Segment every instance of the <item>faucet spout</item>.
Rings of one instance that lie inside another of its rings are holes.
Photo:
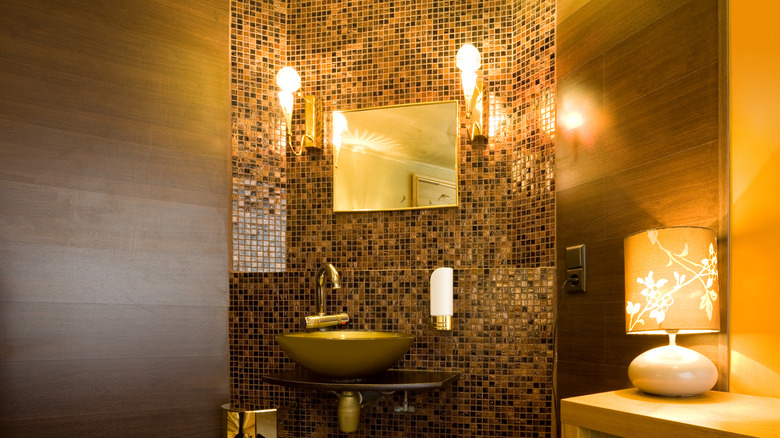
[[[316,277],[315,304],[315,308],[319,316],[325,315],[324,307],[325,303],[324,288],[323,288],[326,275],[330,278],[332,289],[340,289],[340,277],[335,267],[331,263],[326,263],[321,266],[317,272]]]
[[[339,274],[332,264],[326,263],[321,266],[317,272],[316,276],[315,293],[315,307],[316,315],[304,317],[306,328],[322,328],[337,325],[345,325],[349,320],[349,316],[343,312],[332,315],[325,315],[325,304],[324,285],[326,277],[330,279],[332,289],[341,289]]]

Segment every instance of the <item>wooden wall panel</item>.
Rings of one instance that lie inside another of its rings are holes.
[[[657,226],[688,225],[706,226],[721,232],[727,181],[721,161],[723,149],[720,113],[722,73],[719,62],[719,42],[723,32],[719,0],[681,2],[592,0],[580,5],[564,1],[565,11],[558,24],[558,120],[563,121],[572,109],[585,115],[585,124],[572,130],[560,123],[556,147],[556,181],[558,285],[565,279],[565,247],[585,243],[587,248],[587,293],[559,295],[558,392],[563,397],[622,388],[631,385],[626,374],[628,364],[638,353],[667,342],[662,337],[625,335],[624,323],[623,239],[631,233]],[[722,373],[718,388],[726,388],[725,336],[721,335],[679,337],[678,343],[694,347],[715,361]],[[727,302],[725,286],[720,298]]]
[[[556,36],[557,55],[556,60],[556,70],[561,77],[621,42],[631,35],[639,32],[658,19],[675,10],[680,5],[678,0],[637,0],[628,5],[623,0],[591,0],[580,6],[566,0],[563,15],[559,17]]]
[[[568,147],[555,149],[557,167],[565,171],[556,173],[556,182],[558,190],[564,190],[591,180],[628,169],[640,168],[662,156],[668,155],[718,139],[718,84],[717,65],[711,65],[693,72],[670,85],[653,91],[625,105],[613,107],[606,101],[596,109],[592,110],[594,125],[582,127],[587,133],[581,133],[574,130],[562,133],[559,140]],[[562,94],[561,99],[565,101],[568,97]],[[569,78],[561,78],[562,83]]]
[[[225,426],[220,405],[228,401],[227,295],[230,140],[229,57],[229,2],[221,1],[130,0],[126,2],[11,0],[0,3],[0,181],[0,388],[0,436],[43,436],[218,436]]]
[[[221,394],[213,389],[224,381],[216,370],[226,365],[227,357],[146,357],[107,359],[12,361],[5,363],[2,377],[4,412],[3,426],[6,421],[37,419],[43,424],[49,418],[66,417],[100,413],[108,414],[122,413],[143,416],[156,410],[167,410],[173,407],[183,410],[198,409],[206,417],[220,410],[220,405],[226,401]],[[210,435],[205,432],[200,436],[215,436],[222,425],[214,424]],[[105,424],[95,424],[95,428],[107,427],[110,422],[107,418]],[[175,418],[171,420],[171,430],[176,428]],[[155,427],[147,436],[154,436]],[[61,436],[65,433],[61,430],[57,436]]]
[[[37,419],[15,421],[2,429],[5,436],[29,436],[33,431],[42,436],[60,436],[58,431],[66,431],[73,436],[81,438],[105,438],[108,429],[112,436],[133,437],[148,437],[152,428],[158,432],[154,435],[165,434],[170,436],[191,437],[207,436],[203,433],[212,429],[214,424],[224,422],[224,412],[214,412],[205,416],[201,410],[168,408],[148,411],[141,416],[124,412],[112,413],[110,417],[111,427],[96,428],[95,425],[105,424],[108,419],[105,414],[86,414],[77,416],[49,418],[44,425]],[[173,432],[166,426],[174,423],[177,429]]]
[[[605,80],[606,98],[610,107],[619,107],[683,78],[696,71],[712,65],[712,60],[718,58],[718,10],[712,7],[712,1],[687,2],[660,20],[655,21],[640,32],[633,34],[605,53]],[[690,29],[690,23],[697,23],[698,28]]]

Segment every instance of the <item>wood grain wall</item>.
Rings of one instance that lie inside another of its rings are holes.
[[[220,405],[228,400],[227,302],[230,123],[228,37],[228,2],[220,0],[185,1],[129,0],[120,2],[86,1],[3,0],[0,4],[0,334],[2,345],[0,356],[0,436],[218,436],[224,423]]]
[[[626,336],[624,328],[623,239],[631,233],[658,226],[689,225],[706,226],[719,231],[723,333],[727,333],[726,246],[727,177],[723,134],[720,49],[719,36],[723,29],[723,3],[716,0],[642,0],[627,2],[618,0],[558,1],[557,53],[559,134],[556,147],[558,289],[565,279],[565,247],[585,243],[587,250],[587,294],[559,294],[559,349],[558,375],[559,395],[565,397],[628,387],[627,367],[631,360],[643,351],[667,342],[658,336]],[[719,366],[721,378],[717,388],[725,389],[727,374],[726,334],[679,337],[678,342],[706,354]],[[575,130],[562,125],[571,110],[583,113],[586,123]]]

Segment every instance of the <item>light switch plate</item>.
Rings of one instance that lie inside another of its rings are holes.
[[[581,244],[566,248],[566,282],[564,286],[564,290],[569,293],[581,293],[586,291],[586,278],[585,273],[586,258],[585,245]]]

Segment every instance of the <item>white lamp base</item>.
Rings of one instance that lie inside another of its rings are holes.
[[[646,351],[632,361],[628,370],[629,379],[638,389],[651,394],[682,397],[698,395],[712,388],[718,380],[718,373],[714,364],[705,356],[695,351],[672,344]]]

